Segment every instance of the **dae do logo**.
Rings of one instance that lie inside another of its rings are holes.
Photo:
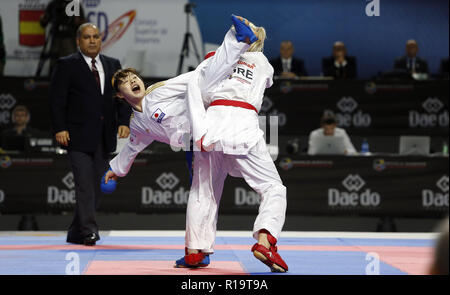
[[[74,186],[75,187],[73,172],[70,172],[62,178],[62,182],[65,186],[65,188],[59,188],[56,186],[49,186],[47,190],[47,203],[52,204],[71,205],[76,203]]]
[[[443,175],[436,183],[436,185],[439,189],[439,191],[435,191],[430,189],[426,189],[422,190],[422,206],[428,209],[432,208],[437,209],[448,209],[449,205],[449,196],[448,192],[449,188],[449,178],[447,175]]]
[[[340,112],[335,113],[331,110],[326,110],[325,113],[326,114],[334,115],[340,127],[361,127],[365,128],[371,126],[372,120],[370,114],[364,113],[361,109],[357,110],[358,104],[356,100],[352,97],[342,97],[337,103],[336,105]]]
[[[355,207],[359,206],[366,207],[376,207],[380,205],[381,199],[380,194],[376,192],[372,192],[369,187],[364,190],[360,191],[365,185],[365,181],[357,174],[354,175],[350,174],[341,182],[346,191],[340,190],[336,188],[328,188],[328,206],[333,207]]]
[[[449,127],[449,117],[448,110],[446,110],[444,105],[441,100],[436,97],[429,97],[421,104],[426,113],[413,110],[409,111],[409,126],[414,128],[415,127],[427,128],[432,127]]]
[[[185,190],[185,188],[181,186],[180,188],[174,191],[172,190],[179,184],[179,179],[171,172],[168,173],[164,172],[156,179],[156,182],[162,190],[151,188],[153,187],[142,187],[141,201],[142,205],[186,205],[188,201],[189,194],[189,190]]]
[[[260,204],[261,203],[261,199],[260,195],[253,191],[249,191],[245,189],[240,187],[236,187],[235,190],[235,205],[238,206],[256,206]]]

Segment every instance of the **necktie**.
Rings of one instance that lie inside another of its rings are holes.
[[[284,69],[282,70],[285,72],[290,72],[288,61],[287,60],[283,62]]]
[[[98,71],[95,65],[96,61],[97,60],[93,59],[91,61],[92,66],[92,70],[94,77],[96,80],[99,87],[101,87],[100,80],[99,72]]]

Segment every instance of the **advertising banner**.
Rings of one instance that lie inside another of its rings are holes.
[[[275,162],[282,180],[287,189],[287,214],[315,215],[419,217],[441,217],[448,213],[449,204],[448,157],[416,157],[386,156],[366,157],[299,156],[292,158],[282,156]],[[46,213],[72,212],[75,205],[74,179],[66,156],[29,157],[9,156],[2,154],[0,158],[0,213],[4,214],[37,212]],[[101,197],[99,211],[112,213],[125,212],[135,212],[144,214],[157,213],[185,213],[190,187],[184,152],[172,153],[138,156],[129,174],[125,177],[119,179],[116,191]],[[256,214],[262,198],[240,178],[228,177],[225,182],[219,212],[227,214]],[[27,179],[27,185],[23,186],[23,179]]]
[[[159,0],[131,0],[127,1],[115,0],[85,0],[81,1],[61,0],[53,0],[61,2],[68,9],[62,9],[57,13],[61,16],[82,11],[75,9],[78,2],[82,8],[87,21],[96,24],[102,34],[103,48],[103,54],[119,59],[123,67],[134,67],[144,76],[170,77],[176,75],[184,38],[187,29],[187,24],[189,20],[189,31],[192,35],[189,44],[189,53],[183,62],[183,73],[191,66],[196,67],[199,63],[194,52],[194,41],[201,61],[204,55],[203,43],[195,15],[184,11],[188,0],[173,0],[169,1]],[[47,6],[52,0],[20,0],[16,1],[0,0],[0,9],[3,23],[4,39],[7,55],[5,71],[5,76],[22,76],[29,77],[35,75],[46,36],[50,34],[50,27],[57,19],[52,19],[45,29],[40,25],[39,21]],[[45,77],[48,73],[48,62],[45,62],[42,73]]]
[[[404,135],[412,134],[433,136],[448,135],[449,127],[449,115],[448,111],[449,93],[448,80],[416,82],[360,81],[315,81],[280,80],[266,91],[260,115],[265,114],[279,117],[280,134],[306,134],[319,127],[322,115],[331,114],[335,116],[339,127],[343,128],[351,135],[369,136]]]

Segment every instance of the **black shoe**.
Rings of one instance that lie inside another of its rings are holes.
[[[90,234],[84,238],[84,245],[89,246],[94,246],[96,245],[96,241],[100,240],[100,238],[98,234],[97,233],[94,233]]]
[[[71,237],[67,236],[66,242],[68,243],[77,244],[84,244],[84,239],[82,238]]]

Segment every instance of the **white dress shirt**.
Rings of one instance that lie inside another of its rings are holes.
[[[347,64],[347,60],[345,60],[341,63],[338,63],[336,60],[334,63],[335,67],[339,68],[341,67],[345,67]]]
[[[101,92],[102,94],[104,93],[105,77],[105,73],[99,56],[98,54],[95,58],[96,63],[95,64],[100,77]],[[80,51],[84,59],[88,65],[90,70],[92,71],[92,58],[85,55]]]
[[[291,69],[292,57],[291,57],[287,59],[281,58],[283,70],[283,72],[291,72]]]

